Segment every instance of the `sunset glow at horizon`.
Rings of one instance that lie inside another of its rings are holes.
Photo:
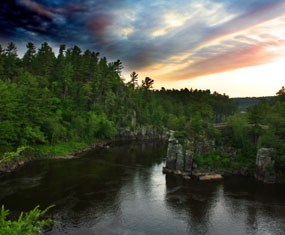
[[[30,41],[39,46],[42,42],[46,41],[56,49],[63,43],[69,46],[77,45],[84,49],[99,51],[102,56],[106,56],[110,60],[122,60],[124,67],[123,76],[127,81],[131,72],[136,71],[141,79],[147,76],[154,79],[154,88],[181,89],[179,88],[208,89],[221,93],[225,93],[231,97],[260,96],[267,96],[274,95],[285,83],[285,0],[190,0],[178,0],[174,2],[163,0],[130,1],[98,0],[70,0],[42,0],[38,1],[30,0],[17,0],[13,1],[0,1],[0,36],[1,44],[5,44],[10,41],[16,42],[20,51],[25,49],[25,44]]]

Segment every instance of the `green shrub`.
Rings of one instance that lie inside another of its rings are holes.
[[[231,158],[227,156],[221,156],[219,152],[220,151],[213,151],[194,158],[194,161],[198,166],[200,168],[210,167],[211,169],[218,170],[224,170],[228,171],[239,170],[244,167],[246,167],[249,169],[254,169],[255,165],[255,159],[250,158],[246,158],[245,156],[241,154],[236,156],[235,158]]]
[[[82,141],[81,142],[71,141],[67,141],[69,142],[60,143],[52,145],[47,145],[37,146],[36,148],[36,152],[38,156],[44,156],[42,157],[49,156],[61,156],[69,154],[76,150],[82,149],[83,148],[87,146],[88,144]]]
[[[8,219],[9,214],[9,210],[6,210],[3,205],[2,205],[0,213],[0,234],[3,235],[36,235],[41,233],[42,229],[48,226],[51,226],[53,222],[52,219],[43,219],[42,217],[52,206],[49,207],[44,210],[40,210],[38,206],[29,212],[24,213],[22,212],[19,217],[18,220],[12,221]]]
[[[19,146],[16,151],[7,152],[2,155],[0,162],[0,164],[6,162],[14,162],[19,160],[25,155],[29,152],[31,152],[34,150],[31,147],[27,146]]]

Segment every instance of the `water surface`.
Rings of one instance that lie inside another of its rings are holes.
[[[50,160],[36,161],[26,165],[17,172],[0,178],[0,201],[15,214],[23,210],[29,210],[38,205],[45,207],[52,204],[57,206],[49,212],[58,222],[47,234],[51,235],[72,234],[92,235],[90,234],[111,235],[115,234],[132,235],[161,234],[165,235],[184,234],[215,234],[219,235],[228,234],[238,235],[243,234],[284,234],[285,228],[285,187],[280,185],[267,185],[247,178],[237,177],[230,177],[221,181],[209,182],[188,181],[172,176],[165,176],[161,172],[166,152],[166,145],[159,143],[146,143],[142,144],[121,144],[108,149],[92,151],[82,157],[69,160]]]

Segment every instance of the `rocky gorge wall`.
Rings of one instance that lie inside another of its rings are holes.
[[[167,140],[168,138],[168,133],[166,129],[160,128],[156,128],[152,126],[139,126],[141,127],[130,128],[130,127],[119,129],[119,133],[116,135],[115,140],[140,140],[138,141],[146,140],[159,139],[163,140]]]
[[[170,135],[168,140],[167,157],[166,164],[166,168],[172,171],[183,172],[190,174],[191,174],[192,170],[193,157],[192,144],[189,140],[185,140],[183,144],[179,142],[177,138],[174,137],[174,131],[170,131],[169,133]]]
[[[275,152],[276,151],[272,148],[260,148],[257,152],[256,161],[255,178],[266,183],[275,183],[276,181],[276,173],[274,168],[275,166],[275,162],[273,159]]]
[[[175,137],[175,131],[169,131],[168,145],[166,159],[166,164],[162,171],[165,173],[170,173],[179,174],[185,176],[197,175],[202,174],[196,170],[197,167],[195,163],[193,164],[195,158],[216,150],[215,140],[191,141],[187,139],[179,140]],[[265,183],[276,183],[277,179],[275,169],[274,155],[275,151],[271,148],[261,148],[257,150],[257,151],[254,171],[250,171],[246,166],[241,167],[239,171],[233,171],[227,173],[236,174],[240,174],[244,176],[252,176],[256,179]],[[226,156],[229,161],[234,161],[238,151],[239,150],[234,148],[231,146],[227,146],[225,145],[218,149],[221,156]],[[221,169],[218,170],[214,169],[210,170],[217,173],[221,173]],[[223,173],[226,171],[222,171]]]

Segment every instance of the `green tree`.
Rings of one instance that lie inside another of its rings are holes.
[[[72,79],[74,72],[73,67],[71,63],[67,61],[64,55],[66,47],[65,45],[61,45],[59,50],[59,54],[56,60],[58,62],[56,62],[54,74],[53,87],[55,87],[57,95],[61,97],[62,97],[64,101],[68,95],[68,94],[71,89],[72,83]]]
[[[142,82],[141,87],[144,89],[148,90],[153,87],[154,80],[149,77],[146,77],[144,81],[143,79]]]
[[[285,101],[285,88],[283,85],[282,88],[275,94],[277,95],[279,100],[284,101]]]
[[[2,75],[3,77],[4,62],[4,56],[3,52],[4,52],[0,43],[0,80],[3,79]]]
[[[0,92],[1,96],[0,103],[0,147],[13,145],[18,142],[19,125],[18,108],[18,93],[19,91],[16,85],[8,81],[1,81],[0,79]]]
[[[127,84],[129,86],[133,88],[134,89],[138,87],[138,74],[136,72],[132,72],[130,75],[131,79]]]
[[[55,63],[55,56],[52,49],[48,44],[49,43],[45,42],[41,45],[41,47],[38,51],[35,57],[34,63],[33,64],[35,69],[35,73],[38,75],[44,76],[48,78],[52,75],[53,71],[53,67]]]
[[[27,45],[26,44],[27,50],[22,59],[23,65],[25,69],[27,69],[28,70],[26,71],[33,72],[33,68],[32,68],[36,55],[36,49],[35,45],[31,42],[30,41]]]
[[[19,69],[18,68],[19,60],[17,54],[17,49],[16,45],[12,42],[10,42],[4,52],[4,66],[3,77],[4,79],[9,80],[15,81],[16,80]]]

